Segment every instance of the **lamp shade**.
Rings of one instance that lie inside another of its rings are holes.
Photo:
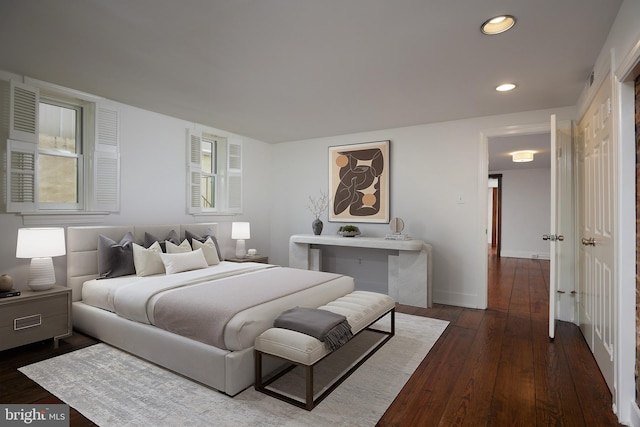
[[[55,285],[55,273],[51,257],[64,255],[66,253],[65,246],[64,228],[24,228],[18,230],[16,253],[16,258],[31,258],[28,286],[35,291],[39,291],[49,289]]]
[[[231,238],[235,240],[240,239],[250,239],[250,222],[233,222],[232,227]]]
[[[20,228],[18,232],[16,251],[16,258],[30,258],[51,257],[65,255],[66,251],[65,246],[65,237],[63,228]]]

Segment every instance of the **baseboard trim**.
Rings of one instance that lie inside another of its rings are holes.
[[[500,255],[501,257],[516,258],[535,259],[539,259],[550,260],[550,253],[543,253],[528,251],[514,251],[506,250],[502,249]]]

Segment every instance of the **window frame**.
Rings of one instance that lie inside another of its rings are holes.
[[[4,212],[22,215],[25,225],[46,225],[54,221],[58,223],[72,222],[97,223],[107,214],[120,212],[120,114],[118,104],[99,97],[30,78],[25,76],[21,81],[12,79],[0,81],[1,93],[8,95],[6,104],[10,115],[7,124],[8,139],[5,146],[6,170],[2,177],[4,192]],[[76,209],[63,209],[59,206],[39,206],[37,193],[37,159],[39,147],[39,111],[41,92],[43,98],[83,106],[81,160],[77,163],[82,169],[78,171],[78,184],[82,186],[77,197],[83,204]]]
[[[208,207],[201,206],[202,212],[217,212],[218,208],[220,205],[219,201],[220,193],[219,188],[220,181],[218,172],[219,168],[218,162],[219,154],[220,137],[204,132],[201,134],[201,147],[200,151],[201,161],[201,173],[200,180],[201,184],[200,193],[200,197],[204,199],[205,195],[202,186],[205,181],[205,178],[211,178],[213,195],[212,206]],[[205,172],[202,162],[203,154],[205,151],[205,145],[210,143],[211,149],[211,166],[212,172]]]
[[[194,215],[233,215],[242,213],[242,140],[232,136],[218,136],[215,131],[195,125],[193,129],[186,128],[187,187],[187,213]],[[216,182],[215,191],[215,208],[203,208],[201,204],[202,194],[202,179],[204,175],[202,165],[203,139],[215,140],[216,159],[215,163],[216,169],[215,178]]]
[[[35,185],[39,187],[36,193],[36,211],[58,211],[81,212],[86,210],[85,199],[86,201],[85,184],[87,180],[85,173],[86,166],[84,153],[86,149],[87,136],[84,130],[88,127],[86,121],[86,115],[87,103],[79,100],[72,100],[66,97],[57,96],[53,94],[40,92],[39,104],[45,104],[76,110],[76,153],[70,153],[44,149],[40,147],[38,140],[36,167],[40,168],[40,156],[45,155],[59,157],[74,158],[77,160],[76,181],[77,203],[60,203],[42,202],[39,197],[40,172],[39,170]]]

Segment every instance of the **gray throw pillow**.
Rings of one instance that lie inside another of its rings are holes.
[[[193,239],[197,240],[203,243],[208,239],[206,238],[211,238],[216,248],[219,260],[223,262],[223,257],[222,257],[218,242],[211,229],[207,229],[203,236],[199,236],[195,234],[188,231],[189,230],[185,231],[185,237],[191,244]]]
[[[134,238],[132,232],[127,232],[121,240],[117,242],[103,235],[99,235],[97,252],[98,254],[98,268],[99,278],[111,278],[135,274],[135,267],[133,257],[133,242]]]
[[[170,241],[176,245],[180,245],[180,240],[178,235],[175,230],[171,230],[168,234],[164,239],[160,239],[150,233],[145,232],[144,241],[144,247],[149,248],[154,242],[158,241],[162,249],[162,252],[166,252],[166,241]]]

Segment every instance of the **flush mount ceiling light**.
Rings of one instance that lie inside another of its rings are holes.
[[[508,30],[514,26],[516,21],[514,16],[508,15],[501,15],[492,18],[484,22],[481,27],[481,31],[485,34],[489,35],[493,35],[502,33]]]
[[[534,157],[534,152],[532,151],[517,151],[519,152],[515,152],[511,153],[513,163],[514,162],[529,162],[533,161]]]
[[[500,85],[495,88],[496,91],[503,92],[511,91],[511,90],[515,89],[516,85],[512,83],[506,83]]]

